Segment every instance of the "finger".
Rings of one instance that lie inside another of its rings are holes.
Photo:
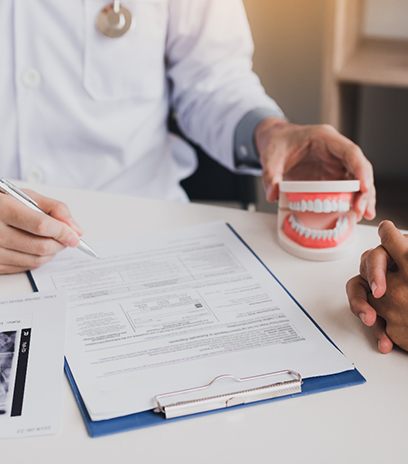
[[[1,200],[1,217],[6,224],[38,236],[52,238],[56,240],[65,246],[76,247],[79,243],[79,238],[75,231],[71,229],[68,225],[51,217],[46,214],[31,210],[24,205],[5,194]]]
[[[400,232],[391,221],[384,221],[380,223],[378,232],[381,239],[382,245],[401,270],[401,271],[405,272],[406,260],[408,253],[408,241]]]
[[[358,222],[364,217],[365,219],[370,220],[374,219],[376,215],[376,191],[374,185],[368,193],[358,193],[355,198],[353,208],[357,215]]]
[[[25,272],[29,269],[27,269],[21,267],[5,265],[0,265],[0,275],[3,275],[21,273]]]
[[[267,161],[264,161],[263,168],[263,181],[266,192],[266,197],[269,202],[273,202],[279,199],[279,185],[283,179],[285,171],[285,165],[287,156],[283,150],[275,145],[269,156],[265,157]]]
[[[278,200],[279,196],[279,187],[280,183],[282,180],[282,176],[278,174],[277,175],[269,176],[264,176],[264,184],[266,195],[266,197],[267,201],[271,202],[271,203]]]
[[[373,220],[376,216],[376,190],[374,184],[371,189],[370,194],[368,197],[368,204],[366,210],[364,214],[364,218],[368,220]]]
[[[366,193],[357,193],[354,200],[353,205],[353,210],[356,216],[356,222],[360,222],[363,218],[366,212],[368,204],[368,197]]]
[[[52,239],[39,237],[1,223],[0,228],[0,246],[7,249],[40,256],[45,256],[54,255],[65,248],[60,243]]]
[[[11,250],[0,248],[0,261],[3,265],[24,268],[22,269],[31,270],[36,269],[51,260],[53,256],[40,256],[32,255]]]
[[[388,268],[390,261],[390,257],[386,251],[382,246],[380,246],[363,254],[360,266],[360,274],[369,285],[374,298],[379,298],[383,297],[386,291],[386,277]]]
[[[48,197],[43,196],[31,190],[23,190],[28,194],[37,202],[39,206],[42,210],[56,219],[65,223],[75,230],[76,233],[81,236],[83,232],[81,228],[74,219],[67,205],[62,202],[56,200]]]
[[[371,164],[364,155],[362,151],[358,146],[335,130],[326,128],[328,129],[322,134],[328,148],[333,155],[341,159],[347,170],[354,175],[354,177],[360,181],[360,188],[363,193],[368,193],[374,184],[374,178],[373,169]],[[323,126],[324,129],[327,126]]]
[[[386,333],[386,325],[384,319],[378,317],[376,322],[373,327],[373,331],[375,338],[376,336],[378,349],[382,354],[387,354],[391,352],[393,348],[393,343]]]
[[[377,314],[375,310],[368,302],[368,294],[369,288],[367,283],[361,276],[357,276],[347,281],[346,290],[351,310],[355,316],[359,317],[363,324],[370,327],[374,325],[377,318]]]

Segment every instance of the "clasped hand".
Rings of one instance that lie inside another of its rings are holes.
[[[391,221],[384,221],[379,228],[381,243],[377,248],[365,252],[361,258],[360,275],[354,277],[347,284],[347,292],[352,312],[361,319],[366,326],[371,327],[377,340],[379,352],[388,353],[393,349],[394,344],[408,352],[408,238],[400,233]]]

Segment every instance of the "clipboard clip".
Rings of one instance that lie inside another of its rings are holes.
[[[240,378],[230,374],[221,375],[216,377],[212,381],[205,385],[178,391],[156,395],[155,400],[156,406],[153,412],[164,414],[166,419],[174,418],[224,408],[300,393],[302,390],[302,378],[300,374],[292,370],[283,370],[275,372]],[[228,393],[218,392],[202,396],[201,393],[220,386],[223,381],[230,381],[243,387],[238,390],[231,389]],[[266,384],[254,386],[257,383],[264,380],[268,382]],[[268,379],[277,379],[281,379],[271,383]]]

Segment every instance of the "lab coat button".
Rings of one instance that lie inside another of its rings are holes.
[[[28,181],[31,182],[39,183],[43,182],[45,178],[44,173],[41,169],[37,167],[33,167],[29,172],[27,178]]]
[[[23,83],[25,87],[33,89],[37,88],[41,83],[41,76],[39,72],[35,69],[34,68],[30,68],[26,70],[25,70],[22,75],[22,83]]]

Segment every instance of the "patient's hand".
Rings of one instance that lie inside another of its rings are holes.
[[[361,261],[360,274],[349,281],[347,285],[347,292],[352,312],[361,319],[364,324],[372,328],[378,342],[378,348],[383,354],[392,351],[393,343],[408,351],[408,241],[390,221],[385,221],[380,225],[379,232],[381,240],[380,246],[363,254]]]

